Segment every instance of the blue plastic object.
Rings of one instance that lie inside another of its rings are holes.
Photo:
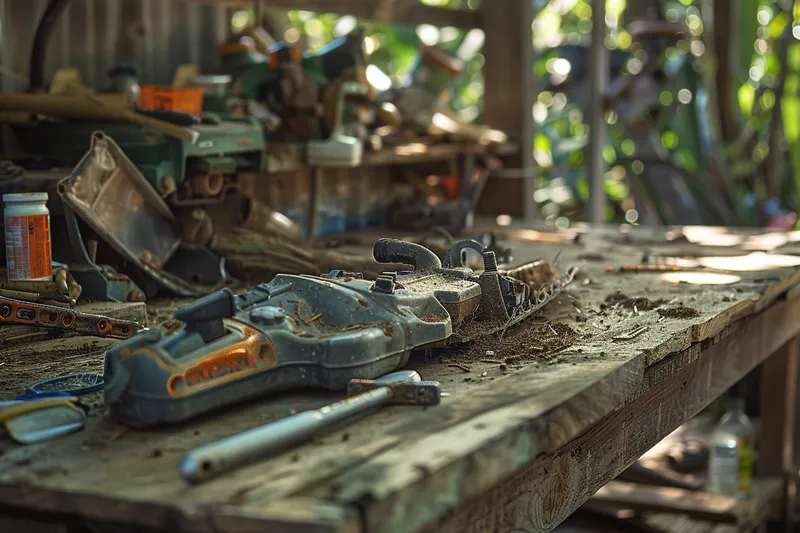
[[[104,385],[104,378],[102,375],[90,373],[83,373],[47,380],[29,386],[24,393],[17,397],[18,400],[32,400],[47,397],[60,397],[77,396],[97,391],[102,389]]]

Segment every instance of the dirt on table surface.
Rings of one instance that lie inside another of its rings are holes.
[[[484,337],[474,340],[467,352],[464,360],[475,360],[488,359],[499,360],[506,364],[516,364],[549,359],[557,352],[571,345],[576,337],[576,333],[570,326],[558,323],[546,324],[532,320],[508,331],[502,337],[498,334]]]
[[[631,297],[619,291],[607,296],[603,304],[601,304],[600,309],[604,310],[616,307],[620,307],[631,310],[648,311],[655,309],[663,304],[665,300],[652,300],[646,297],[636,296],[638,297]]]
[[[658,311],[659,315],[663,318],[687,319],[699,317],[700,315],[699,311],[691,307],[680,305],[679,306],[667,308],[659,308]]]
[[[59,337],[40,337],[28,342],[21,342],[15,345],[0,349],[0,400],[12,400],[29,386],[43,381],[75,374],[90,373],[103,374],[104,352],[120,341],[74,336]]]
[[[0,401],[12,400],[33,384],[52,379],[76,374],[91,373],[102,375],[105,352],[120,342],[119,340],[99,338],[69,334],[62,334],[56,331],[43,330],[22,334],[17,337],[12,337],[13,341],[0,346]],[[168,327],[176,309],[192,299],[164,299],[148,302],[148,327]]]

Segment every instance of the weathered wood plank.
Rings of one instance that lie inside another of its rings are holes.
[[[740,283],[714,288],[666,283],[659,274],[623,275],[605,272],[605,266],[637,262],[656,237],[643,244],[613,235],[588,238],[584,247],[515,242],[513,246],[518,262],[561,253],[560,266],[585,261],[584,272],[567,294],[549,306],[543,316],[532,320],[570,327],[576,332],[573,346],[505,370],[492,363],[471,362],[472,372],[465,373],[437,360],[413,360],[413,366],[427,379],[439,379],[450,396],[437,408],[391,407],[295,448],[198,487],[186,488],[174,470],[177,459],[187,450],[287,414],[289,410],[320,406],[337,395],[299,393],[253,401],[179,426],[143,431],[122,431],[103,420],[93,418],[85,432],[44,445],[45,453],[33,453],[0,442],[0,496],[25,509],[51,513],[66,512],[99,521],[122,520],[148,528],[177,525],[175,530],[204,530],[198,514],[215,523],[233,513],[266,529],[284,519],[276,510],[285,500],[300,506],[311,524],[329,508],[341,510],[338,521],[345,528],[351,512],[363,509],[368,531],[406,532],[429,524],[494,487],[507,486],[508,496],[486,496],[516,520],[526,490],[547,492],[535,483],[545,471],[562,476],[585,467],[587,448],[602,464],[586,480],[587,487],[562,499],[549,495],[546,524],[554,524],[636,457],[632,454],[686,419],[694,408],[723,386],[711,378],[729,381],[746,371],[734,356],[713,355],[715,346],[738,342],[758,360],[787,327],[787,313],[797,312],[798,300],[778,301],[797,279],[792,268],[740,274]],[[682,302],[697,315],[661,319],[657,308],[673,308]],[[649,301],[625,307],[605,302],[618,291]],[[492,530],[490,511],[468,511],[465,516]],[[633,340],[619,341],[613,337],[640,325],[647,330]],[[708,373],[708,356],[719,366],[730,363],[730,370]],[[600,434],[582,448],[570,447],[584,435]],[[576,463],[563,463],[562,449],[574,454]],[[547,466],[531,471],[543,455],[551,458]],[[751,316],[766,298],[771,303],[763,313]],[[102,363],[102,350],[94,350],[91,364]],[[297,518],[291,526],[302,532],[304,519]],[[518,487],[502,484],[521,475]],[[605,450],[604,443],[615,447],[616,456]],[[564,481],[556,490],[574,489]],[[492,359],[504,356],[500,345]],[[484,531],[454,528],[447,531]],[[759,319],[768,312],[773,320]]]
[[[798,338],[793,338],[762,366],[760,380],[760,404],[759,459],[758,463],[760,475],[778,476],[782,481],[782,491],[779,505],[777,509],[778,519],[785,524],[785,531],[789,533],[793,530],[794,510],[796,503],[796,476],[792,469],[796,469],[795,456],[795,431],[798,397],[798,372],[800,365],[798,350]]]
[[[522,471],[488,492],[453,510],[442,520],[426,531],[444,533],[459,532],[470,533],[491,530],[504,532],[521,531],[528,533],[551,531],[606,482],[615,477],[663,437],[699,411],[793,337],[800,328],[793,317],[800,311],[800,300],[779,303],[749,320],[735,331],[709,347],[698,356],[691,350],[670,357],[691,361],[687,364],[679,363],[672,375],[654,385],[555,452],[540,456]]]
[[[482,27],[483,21],[480,12],[423,5],[417,0],[270,0],[267,4],[268,9],[287,10],[297,10],[344,15],[350,15],[360,18],[392,23],[413,25],[428,24],[441,27],[450,26],[467,29]],[[252,8],[253,4],[252,0],[196,0],[201,2],[220,4],[227,7]]]
[[[365,153],[360,167],[380,167],[404,165],[411,165],[423,163],[449,163],[464,154],[485,154],[490,153],[486,146],[474,143],[464,142],[451,142],[434,144],[418,143],[412,143],[395,146],[387,146],[378,151]],[[306,169],[305,156],[301,145],[284,143],[279,145],[271,144],[267,150],[267,172],[272,173],[295,171]]]
[[[62,516],[70,516],[70,522],[98,527],[100,531],[108,531],[108,527],[115,527],[126,532],[151,533],[261,533],[265,531],[272,533],[358,533],[362,531],[357,511],[304,498],[298,498],[269,503],[258,508],[239,507],[234,503],[223,506],[205,508],[199,505],[190,513],[165,505],[161,502],[143,502],[137,508],[141,515],[130,516],[117,500],[100,496],[95,496],[83,499],[79,507],[80,512],[77,517],[63,511],[75,509],[75,496],[66,492],[50,492],[45,497],[33,495],[23,488],[12,497],[2,499],[5,505],[20,506],[27,498],[37,498],[37,507]],[[56,526],[40,523],[41,533],[60,533]],[[31,514],[29,518],[19,522],[23,524],[37,523],[36,514]]]
[[[780,499],[784,480],[777,478],[759,478],[754,480],[752,497],[744,502],[735,497],[722,496],[706,492],[667,487],[649,486],[618,481],[612,481],[600,489],[589,501],[593,504],[610,505],[614,507],[650,512],[670,512],[708,521],[751,525],[755,524],[766,508]]]

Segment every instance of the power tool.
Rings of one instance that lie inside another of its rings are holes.
[[[251,117],[242,117],[227,113],[205,113],[196,124],[196,117],[168,110],[127,110],[108,115],[102,94],[95,94],[84,87],[73,87],[83,98],[76,98],[53,94],[37,94],[46,92],[45,74],[46,54],[50,37],[69,0],[49,0],[36,30],[31,55],[28,94],[0,94],[0,103],[7,109],[29,112],[60,120],[40,119],[31,124],[21,124],[11,127],[22,154],[36,157],[46,167],[73,167],[79,163],[90,147],[90,142],[95,131],[102,131],[114,140],[148,180],[172,206],[194,206],[221,203],[229,193],[250,187],[243,176],[263,169],[265,158],[264,133],[259,122]],[[132,116],[138,119],[134,122],[120,119]]]
[[[373,255],[378,262],[411,264],[412,270],[385,273],[371,282],[358,274],[335,270],[324,276],[278,274],[272,281],[237,297],[227,288],[202,298],[178,310],[174,316],[186,326],[173,333],[148,329],[108,351],[105,360],[105,402],[114,418],[127,425],[140,426],[181,421],[223,406],[287,389],[314,387],[343,391],[351,379],[373,379],[405,366],[412,351],[441,347],[509,327],[543,306],[573,278],[572,269],[560,278],[537,287],[498,271],[493,251],[484,254],[484,271],[479,274],[463,266],[467,250],[485,251],[477,241],[458,241],[445,256],[445,267],[437,255],[421,245],[394,239],[380,239],[374,244]]]

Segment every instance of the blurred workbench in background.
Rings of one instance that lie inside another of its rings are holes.
[[[97,413],[83,432],[35,447],[16,447],[0,441],[0,509],[9,527],[34,520],[64,524],[115,525],[114,531],[281,532],[539,532],[553,529],[653,445],[762,363],[760,475],[782,479],[793,459],[800,305],[798,233],[762,235],[711,228],[620,231],[616,228],[588,233],[585,227],[559,234],[533,230],[493,227],[513,249],[515,264],[538,258],[556,261],[560,268],[579,263],[583,269],[566,293],[501,340],[484,340],[462,353],[443,352],[429,359],[414,356],[409,365],[451,394],[436,408],[391,407],[319,437],[309,443],[197,487],[187,487],[177,473],[176,461],[187,450],[298,410],[317,407],[339,396],[310,391],[264,398],[184,424],[143,431],[116,427]],[[51,373],[69,374],[74,369],[59,367],[61,355],[85,339],[65,338],[57,342],[33,338],[3,356],[4,376],[24,371],[32,350]],[[681,256],[713,270],[642,273],[609,272],[606,267],[640,263],[644,253],[650,256]],[[86,369],[101,370],[106,340],[80,354]],[[149,325],[165,322],[178,301],[149,305]],[[776,490],[765,504],[782,506],[784,490]],[[352,246],[354,254],[369,247]]]

